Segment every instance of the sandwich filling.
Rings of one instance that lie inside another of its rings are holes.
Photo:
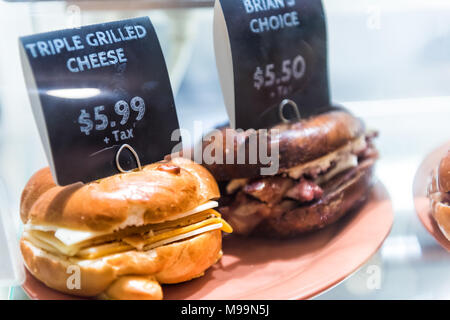
[[[441,191],[431,192],[429,191],[428,197],[433,201],[438,202],[439,202],[448,206],[450,206],[450,193],[446,192],[439,192]]]
[[[450,192],[445,192],[440,188],[439,177],[439,170],[436,170],[433,174],[431,178],[431,182],[428,187],[427,194],[429,199],[433,214],[439,228],[445,237],[450,240],[450,231],[444,226],[448,225],[448,215],[442,212],[446,212],[445,208],[450,208]]]
[[[232,228],[227,222],[222,219],[220,214],[211,208],[217,206],[217,202],[211,201],[198,207],[200,211],[194,209],[189,211],[187,215],[183,214],[178,215],[177,219],[157,224],[151,224],[140,226],[130,226],[113,232],[105,233],[88,232],[59,228],[27,224],[24,231],[23,237],[37,246],[49,252],[79,259],[93,259],[117,253],[133,250],[146,251],[175,242],[190,238],[200,234],[215,230],[221,230],[228,233],[232,233]]]
[[[433,172],[431,179],[431,183],[429,185],[427,192],[428,197],[430,198],[432,202],[437,202],[442,203],[448,206],[450,205],[450,192],[445,192],[445,189],[442,188],[440,184],[439,173],[439,168],[434,171]]]
[[[237,233],[244,234],[251,233],[261,221],[267,218],[279,218],[285,213],[298,207],[311,205],[321,200],[329,193],[334,191],[354,177],[358,175],[358,171],[362,171],[373,165],[374,160],[379,156],[372,142],[376,136],[376,132],[368,132],[338,149],[315,160],[297,166],[282,170],[276,176],[262,176],[255,179],[238,179],[230,181],[222,186],[225,196],[221,200],[219,210],[231,224]]]

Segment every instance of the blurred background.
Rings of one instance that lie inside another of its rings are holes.
[[[339,0],[323,0],[328,23],[329,71],[332,100],[346,106],[359,116],[363,117],[368,125],[381,131],[377,142],[382,156],[377,169],[377,175],[390,192],[396,216],[392,233],[378,253],[353,276],[318,298],[339,299],[450,298],[450,257],[424,229],[416,217],[412,200],[412,183],[415,171],[426,154],[450,138],[450,2],[445,0]],[[191,129],[195,120],[203,120],[208,128],[225,121],[227,117],[216,69],[212,36],[213,2],[208,0],[187,1],[177,0],[91,1],[0,1],[0,179],[4,186],[5,197],[1,207],[12,215],[15,227],[20,230],[18,215],[21,190],[33,172],[47,164],[29,103],[19,58],[18,37],[34,33],[146,15],[150,17],[156,28],[168,66],[176,101],[181,127]],[[375,265],[382,269],[382,284],[380,288],[368,289],[366,285],[369,267]],[[26,298],[21,289],[10,290],[3,288],[3,297]]]

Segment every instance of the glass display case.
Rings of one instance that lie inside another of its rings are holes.
[[[386,188],[392,202],[394,221],[391,232],[377,252],[354,273],[313,299],[450,299],[450,255],[426,230],[417,216],[413,196],[413,185],[415,174],[424,158],[432,151],[450,141],[450,89],[448,85],[450,81],[450,2],[443,0],[420,1],[322,0],[327,18],[329,78],[332,101],[347,108],[365,121],[366,125],[380,131],[376,143],[381,155],[376,167],[376,177]],[[5,197],[0,197],[2,208],[8,212],[18,238],[22,229],[19,214],[21,193],[30,176],[38,169],[48,164],[31,111],[23,77],[19,53],[18,36],[134,17],[149,16],[155,26],[167,64],[181,128],[193,130],[194,123],[200,116],[206,125],[205,130],[226,122],[227,116],[215,61],[213,41],[213,0],[179,0],[87,1],[0,1],[0,183],[5,186]],[[28,299],[19,285],[0,288],[0,299]],[[369,285],[376,269],[382,280],[376,285]]]

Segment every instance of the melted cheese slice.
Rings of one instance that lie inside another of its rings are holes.
[[[339,162],[337,162],[335,167],[323,175],[318,177],[318,178],[315,182],[318,184],[322,184],[322,183],[330,180],[338,174],[351,168],[357,167],[358,163],[358,158],[357,156],[352,154],[348,154],[348,155],[343,157]]]
[[[67,246],[70,246],[93,239],[99,237],[112,233],[110,231],[102,232],[96,232],[75,230],[71,229],[51,226],[45,226],[39,225],[27,224],[25,226],[25,230],[37,230],[47,232],[54,232],[54,236]],[[189,211],[177,215],[172,217],[169,221],[175,220],[195,214],[203,211],[217,207],[218,203],[215,201],[209,201]]]
[[[322,157],[304,164],[299,165],[286,170],[287,174],[293,179],[299,179],[304,173],[313,168],[319,168],[323,172],[327,170],[331,165],[333,161],[337,163],[342,162],[352,163],[349,160],[350,155],[353,155],[365,149],[367,145],[364,135],[350,142],[346,145]],[[338,173],[335,169],[334,174],[335,175]],[[342,166],[340,169],[342,170]],[[354,160],[350,159],[352,161]]]
[[[163,233],[145,238],[136,236],[124,239],[120,242],[115,242],[94,247],[87,248],[79,251],[76,256],[82,259],[93,259],[108,255],[122,252],[136,249],[142,251],[146,251],[165,245],[201,234],[207,232],[220,229],[227,232],[231,232],[232,231],[231,227],[222,219],[215,219],[213,218],[197,224]]]
[[[231,226],[221,218],[220,214],[214,210],[210,209],[187,217],[172,221],[155,225],[149,225],[150,230],[145,232],[123,237],[114,241],[97,245],[92,245],[89,241],[85,241],[72,245],[67,245],[59,239],[55,237],[54,232],[50,232],[41,230],[26,230],[23,236],[39,247],[50,252],[83,259],[93,259],[108,255],[136,249],[141,250],[149,250],[160,246],[178,241],[213,230],[220,229],[228,233],[232,232]]]
[[[147,236],[135,235],[128,237],[121,240],[127,243],[140,250],[148,249],[148,246],[158,242],[162,240],[168,239],[182,234],[186,234],[196,230],[198,230],[206,226],[214,225],[219,226],[218,229],[223,229],[227,232],[231,232],[232,230],[230,226],[218,215],[214,214],[209,218],[205,220],[189,225],[183,227],[170,230],[165,230],[155,233],[151,233]]]

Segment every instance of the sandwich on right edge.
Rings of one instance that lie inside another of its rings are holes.
[[[428,189],[428,196],[430,200],[432,215],[440,229],[446,238],[450,241],[450,151],[448,151],[445,157],[440,162],[437,168],[432,172],[431,179]]]
[[[269,143],[277,142],[279,163],[277,171],[270,175],[262,175],[260,169],[264,166],[260,163],[254,164],[223,163],[203,164],[213,175],[218,180],[222,195],[218,210],[234,229],[234,233],[244,235],[258,235],[266,237],[289,237],[323,228],[337,221],[347,213],[362,206],[368,198],[373,184],[374,165],[379,156],[373,142],[378,132],[367,130],[362,120],[355,117],[344,109],[338,109],[293,122],[280,124],[273,127],[275,133],[268,132]],[[223,148],[224,160],[232,150],[235,158],[238,150],[244,148],[247,156],[252,152],[247,143],[252,130],[241,132],[232,130],[233,134],[229,134],[222,140],[203,141],[203,150],[212,145]],[[253,134],[260,133],[253,130]]]

